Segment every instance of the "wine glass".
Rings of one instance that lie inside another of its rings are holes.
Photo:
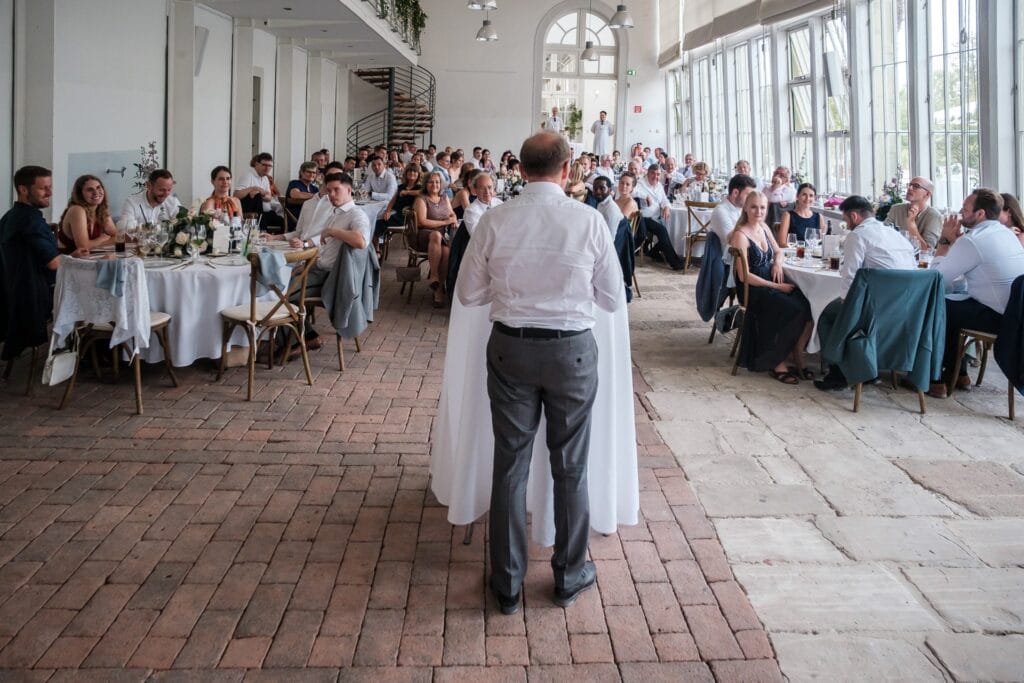
[[[162,254],[165,247],[170,238],[170,235],[167,230],[161,228],[155,231],[153,235],[153,239],[152,243],[154,248],[154,253],[158,254]]]
[[[805,241],[808,247],[812,252],[820,243],[819,231],[815,228],[809,228],[805,230]]]
[[[787,233],[787,247],[792,250],[796,249],[798,241],[798,236],[792,232]]]
[[[188,251],[191,262],[202,262],[196,257],[205,249],[206,243],[206,230],[205,226],[198,225],[193,227],[188,245]]]

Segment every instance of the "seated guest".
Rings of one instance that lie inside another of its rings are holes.
[[[17,357],[23,350],[45,344],[48,338],[47,323],[53,308],[53,289],[60,258],[56,239],[41,211],[49,206],[52,193],[52,173],[47,169],[36,166],[24,166],[13,175],[17,198],[13,206],[0,220],[0,339],[3,343],[2,359],[8,361]]]
[[[626,172],[631,173],[636,179],[644,174],[641,162],[637,158],[629,161],[626,167]]]
[[[628,219],[632,220],[633,215],[639,211],[638,205],[632,195],[635,188],[636,180],[636,175],[626,172],[620,176],[617,189],[618,195],[615,201],[623,215]]]
[[[387,168],[396,178],[401,175],[404,170],[404,164],[400,159],[397,151],[392,150],[388,153]]]
[[[746,319],[739,351],[739,365],[755,372],[767,371],[777,380],[785,384],[798,384],[800,378],[813,379],[813,373],[804,368],[803,351],[812,333],[812,319],[809,303],[794,285],[786,281],[782,267],[783,255],[770,230],[764,221],[767,211],[767,199],[762,192],[752,191],[747,194],[740,220],[729,237],[729,246],[746,253],[749,273],[735,273],[739,297],[743,296],[741,282],[749,285],[750,300],[743,302],[746,307]],[[791,369],[787,363],[791,357],[796,369]]]
[[[203,203],[200,210],[204,213],[210,213],[221,212],[229,222],[232,218],[242,216],[241,201],[231,194],[232,173],[228,167],[222,165],[214,168],[211,172],[211,182],[213,186],[213,193]]]
[[[688,153],[684,155],[684,161],[682,166],[680,169],[680,173],[687,178],[693,176],[693,168],[695,160],[693,153]]]
[[[508,176],[516,176],[522,179],[522,170],[521,163],[519,159],[513,156],[509,159],[508,164]]]
[[[253,157],[250,163],[250,169],[242,177],[234,194],[240,200],[245,213],[260,213],[260,225],[267,228],[272,232],[280,232],[280,228],[284,225],[279,198],[279,192],[270,173],[273,168],[273,158],[271,154],[264,152]]]
[[[463,169],[464,173],[460,181],[461,188],[456,192],[454,197],[451,201],[452,207],[455,212],[457,218],[461,219],[464,215],[466,210],[475,202],[477,198],[474,189],[475,179],[484,172],[468,163],[463,165]]]
[[[317,170],[317,168],[314,162],[305,162],[300,165],[298,178],[289,182],[286,191],[285,197],[288,202],[298,204],[319,195],[319,187],[314,183]]]
[[[596,202],[596,208],[605,220],[609,228],[613,241],[624,216],[623,212],[613,198],[612,191],[612,185],[610,179],[605,176],[600,176],[594,181],[593,196]]]
[[[796,196],[796,192],[790,181],[790,170],[784,166],[779,166],[775,170],[772,176],[771,183],[764,190],[770,203],[778,203],[784,208],[795,201]]]
[[[389,227],[396,227],[404,225],[405,219],[404,210],[412,208],[415,199],[420,195],[421,189],[420,179],[421,175],[419,167],[410,163],[405,168],[402,179],[402,183],[396,187],[396,192],[392,197],[381,218],[377,220],[373,235],[373,241],[376,248]]]
[[[318,175],[322,175],[324,173],[328,160],[327,155],[324,150],[318,150],[311,155],[311,161],[316,164]]]
[[[360,169],[364,169],[368,166],[370,153],[372,148],[368,145],[359,148],[356,157],[356,167]]]
[[[695,183],[699,184],[707,181],[710,175],[710,167],[706,162],[701,161],[694,163],[691,169],[691,173],[683,184],[682,190],[686,191]]]
[[[588,162],[583,161],[584,156],[572,163],[568,181],[566,185],[566,194],[580,202],[585,202],[588,196],[588,189],[585,183],[586,176],[588,175]]]
[[[384,162],[380,157],[374,157],[370,163],[369,169],[364,182],[364,190],[370,191],[370,198],[375,201],[390,201],[397,191],[397,179],[386,170]]]
[[[476,168],[480,168],[480,164],[482,157],[483,147],[475,146],[472,151],[472,158],[467,159],[467,163],[473,163]]]
[[[901,229],[906,230],[920,244],[925,244],[930,248],[935,248],[941,234],[943,220],[941,214],[930,203],[934,184],[929,179],[921,177],[914,177],[908,184],[906,194],[906,202],[893,205],[886,216],[886,222],[892,223]]]
[[[752,176],[751,167],[749,161],[740,159],[734,166],[734,175],[741,175]]]
[[[423,174],[429,173],[433,171],[433,166],[425,160],[425,155],[421,150],[413,154],[412,160],[410,163],[416,164],[420,167]]]
[[[723,259],[728,267],[732,264],[732,258],[728,253],[729,237],[741,218],[747,195],[751,192],[756,190],[756,181],[748,175],[737,174],[731,178],[728,185],[727,196],[715,207],[709,220],[709,230],[718,236],[722,250]]]
[[[671,199],[675,192],[679,188],[685,183],[686,177],[681,172],[674,157],[666,157],[664,176],[664,184],[666,193]]]
[[[416,215],[418,230],[418,248],[427,252],[430,269],[428,280],[433,291],[433,304],[436,309],[445,305],[445,296],[443,282],[447,275],[448,245],[444,239],[447,229],[457,224],[457,219],[448,199],[442,192],[442,182],[440,174],[435,172],[428,175],[422,194],[414,199],[413,210]]]
[[[795,207],[782,213],[779,227],[778,242],[781,246],[787,244],[788,235],[791,233],[796,235],[798,241],[804,241],[805,233],[808,228],[818,230],[824,235],[825,227],[824,218],[812,209],[816,196],[816,189],[811,183],[803,183],[798,187]]]
[[[491,208],[502,204],[502,200],[496,196],[493,177],[486,173],[479,173],[474,176],[473,187],[476,196],[476,200],[466,208],[463,218],[464,225],[471,236],[477,224],[485,212]]]
[[[896,231],[876,220],[872,202],[861,196],[853,195],[846,198],[839,207],[844,221],[851,230],[845,240],[841,274],[845,289],[849,288],[860,268],[885,269],[913,269],[917,267],[914,247]],[[827,376],[815,382],[816,388],[826,391],[847,388],[847,380],[838,366],[830,365]],[[832,327],[840,312],[843,300],[837,299],[828,304],[819,317],[819,337],[824,338]]]
[[[464,153],[460,150],[456,150],[456,151],[449,153],[449,169],[452,169],[459,173],[460,173],[465,164]],[[458,180],[454,177],[452,185]],[[452,187],[453,191],[458,188]],[[451,170],[449,172],[451,175]]]
[[[91,175],[83,175],[76,180],[67,207],[61,217],[57,237],[61,253],[70,253],[81,251],[87,252],[101,246],[112,244],[116,235],[116,227],[110,215],[104,186],[100,179]]]
[[[496,167],[492,158],[491,157],[491,153],[489,149],[483,149],[481,152],[481,156],[479,162],[479,168],[485,172],[492,175],[496,174]]]
[[[157,169],[150,173],[147,179],[144,190],[126,198],[122,206],[120,214],[120,219],[126,219],[130,215],[137,225],[158,223],[162,217],[168,220],[173,220],[179,212],[180,204],[177,198],[173,194],[174,182],[172,174],[167,169]]]
[[[407,142],[403,142],[401,146],[401,150],[399,157],[403,164],[409,164],[412,160],[413,153],[415,152],[415,146]]]
[[[343,163],[342,172],[346,174],[350,175],[357,169],[358,165],[358,159],[353,156],[346,156]]]
[[[655,260],[664,260],[674,270],[682,270],[685,265],[683,259],[679,257],[672,244],[665,224],[670,214],[670,205],[660,180],[660,170],[657,164],[652,164],[647,170],[646,175],[638,181],[633,193],[644,219],[644,228],[648,239],[652,236],[656,238],[653,244],[649,241],[648,254]]]
[[[594,170],[595,179],[590,182],[596,181],[596,176],[602,176],[608,179],[610,184],[615,182],[615,173],[612,166],[612,159],[611,155],[606,154],[601,156],[599,165]]]
[[[502,154],[499,161],[498,169],[498,173],[499,177],[503,177],[507,174],[508,168],[507,169],[508,159],[514,155],[510,150],[505,150]]]
[[[1004,225],[1011,229],[1024,246],[1024,214],[1018,201],[1014,195],[1007,193],[1002,193],[1003,207],[999,221]]]
[[[449,153],[443,151],[435,154],[434,159],[434,171],[441,173],[444,188],[444,192],[449,198],[453,197],[453,192],[451,188],[452,180],[450,173],[450,157]]]
[[[959,330],[965,328],[992,333],[997,333],[1008,302],[1013,281],[1024,272],[1024,247],[1013,234],[998,222],[1002,206],[1002,197],[989,189],[979,188],[965,198],[958,219],[955,215],[945,219],[932,266],[942,274],[947,292],[957,292],[946,299],[946,345],[943,364],[947,383],[955,362]],[[962,366],[960,376],[954,379],[960,389],[971,386],[966,368]],[[946,384],[932,384],[929,394],[938,397],[946,397]],[[961,227],[967,230],[961,235]]]
[[[437,147],[433,143],[429,144],[425,154],[425,161],[432,166],[436,166],[436,157]]]

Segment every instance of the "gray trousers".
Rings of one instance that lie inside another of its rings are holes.
[[[488,393],[490,399],[495,448],[489,523],[492,589],[510,598],[520,592],[528,562],[526,492],[533,444],[543,406],[547,427],[546,437],[554,486],[555,549],[551,561],[557,590],[574,590],[579,584],[586,559],[589,531],[589,501],[587,483],[587,456],[589,447],[591,412],[598,385],[597,345],[590,331],[565,339],[520,339],[493,330],[487,347]]]

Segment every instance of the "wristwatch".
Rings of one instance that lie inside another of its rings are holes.
[[[951,241],[945,237],[941,237],[938,241],[939,246],[940,245],[951,245]]]

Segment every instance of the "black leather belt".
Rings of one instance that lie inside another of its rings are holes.
[[[508,326],[500,322],[494,322],[494,329],[503,334],[509,336],[527,339],[560,339],[573,337],[582,334],[588,330],[560,330],[541,328],[517,328]]]

